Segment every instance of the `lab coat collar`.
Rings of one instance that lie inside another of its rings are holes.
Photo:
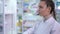
[[[44,23],[48,22],[52,21],[51,22],[56,20],[52,17],[54,16],[52,16],[50,17],[45,21],[44,22]]]

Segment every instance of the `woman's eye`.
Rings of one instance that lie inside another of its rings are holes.
[[[41,6],[39,6],[39,8],[44,8]]]

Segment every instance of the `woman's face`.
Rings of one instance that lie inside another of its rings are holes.
[[[46,1],[41,1],[39,4],[39,6],[38,13],[42,16],[48,16],[50,14],[50,10],[51,10],[49,6],[48,8],[45,2]]]

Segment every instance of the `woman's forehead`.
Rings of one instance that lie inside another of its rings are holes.
[[[37,6],[45,6],[46,5],[45,1],[40,1],[39,5]]]

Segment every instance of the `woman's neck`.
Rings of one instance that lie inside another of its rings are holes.
[[[51,17],[52,15],[51,14],[43,17],[45,18],[44,21],[45,21]]]

